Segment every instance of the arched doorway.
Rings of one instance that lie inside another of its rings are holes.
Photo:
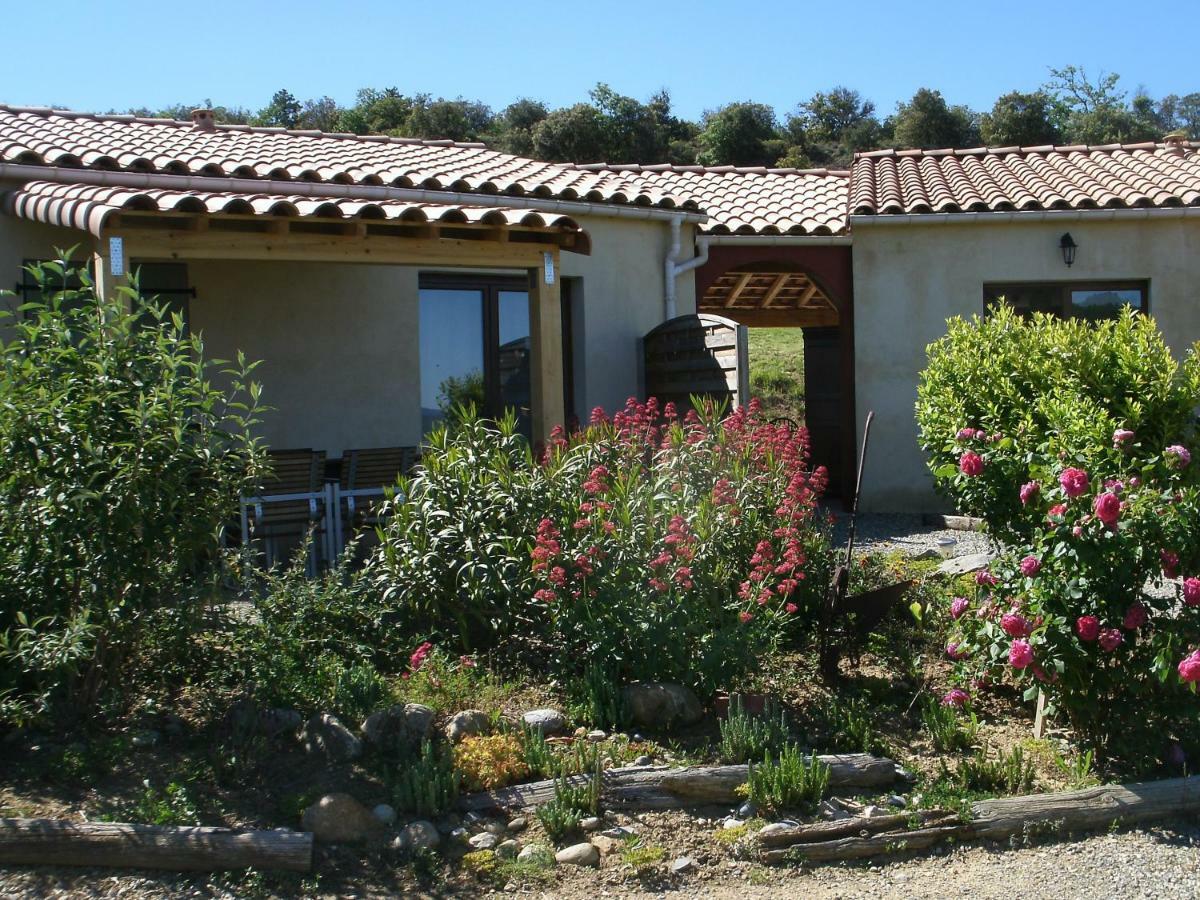
[[[855,444],[853,379],[854,365],[850,247],[845,244],[821,246],[786,245],[772,246],[746,244],[712,246],[709,261],[697,274],[697,312],[717,314],[752,328],[797,328],[803,331],[804,424],[809,428],[812,462],[826,466],[830,473],[830,496],[849,496]],[[750,375],[754,373],[753,355],[750,361]]]

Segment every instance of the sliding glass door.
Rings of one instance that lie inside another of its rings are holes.
[[[529,298],[525,279],[427,275],[420,280],[419,342],[423,431],[427,432],[452,413],[454,407],[471,403],[486,416],[497,417],[510,409],[516,412],[521,431],[529,436],[531,423],[530,338]]]

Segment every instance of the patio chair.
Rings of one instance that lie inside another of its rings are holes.
[[[363,536],[360,546],[374,542],[374,527],[379,523],[378,510],[383,498],[384,488],[394,486],[399,475],[409,475],[420,460],[420,448],[409,446],[347,450],[343,453],[340,472],[341,522],[345,539],[357,533]]]
[[[262,542],[267,565],[271,566],[281,559],[285,559],[313,533],[308,549],[310,573],[315,573],[321,555],[318,548],[327,536],[325,476],[325,452],[305,448],[268,452],[272,472],[264,481],[261,494],[255,497],[243,498],[243,537],[248,539],[249,525],[253,524],[253,537]]]

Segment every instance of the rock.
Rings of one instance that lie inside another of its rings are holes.
[[[501,836],[505,834],[506,830],[505,825],[499,822],[491,821],[485,824],[484,829],[487,832],[494,835]]]
[[[623,690],[623,698],[631,720],[636,724],[659,730],[694,724],[703,717],[703,707],[694,692],[684,686],[667,682],[641,682],[625,686]]]
[[[462,824],[462,818],[458,815],[454,813],[447,813],[440,818],[436,823],[440,832],[444,834],[448,834]]]
[[[580,822],[580,829],[586,832],[596,831],[600,828],[602,823],[600,818],[596,817],[585,817]]]
[[[480,710],[470,709],[455,713],[449,720],[445,729],[446,738],[456,744],[466,737],[487,734],[491,728],[491,720],[487,713]]]
[[[728,817],[722,822],[722,827],[727,830],[737,828],[745,824],[743,820],[733,817]]]
[[[639,755],[633,762],[633,766],[646,766],[653,765],[654,761],[654,757],[647,755]]]
[[[380,751],[391,754],[411,753],[419,749],[423,740],[429,737],[433,724],[434,712],[429,706],[410,703],[390,707],[374,712],[362,723],[361,730],[367,742]]]
[[[600,854],[597,848],[591,843],[579,843],[566,848],[558,852],[555,856],[556,863],[570,865],[598,867],[600,859]]]
[[[304,719],[297,710],[285,708],[263,708],[251,699],[243,698],[232,705],[225,717],[226,727],[235,732],[257,734],[270,738],[274,738],[286,733],[295,733],[300,727]]]
[[[903,796],[899,795],[893,795],[888,798],[888,802],[891,806],[902,809],[907,807],[907,802]]]
[[[818,808],[819,814],[828,821],[837,821],[849,818],[849,813],[840,806],[829,801],[822,801]]]
[[[507,830],[514,833],[518,833],[525,830],[527,826],[527,819],[523,817],[517,817],[507,822]]]
[[[953,576],[957,576],[981,570],[987,567],[995,557],[995,553],[987,552],[969,554],[946,560],[937,567],[937,573]]]
[[[396,811],[390,804],[378,804],[372,810],[373,815],[384,825],[390,825],[395,822],[397,816]]]
[[[512,860],[516,858],[520,848],[518,842],[512,839],[501,842],[495,849],[495,853],[498,859]]]
[[[301,737],[306,752],[311,755],[321,756],[330,762],[344,762],[356,759],[362,755],[362,742],[336,717],[327,713],[319,713],[308,720],[304,727]]]
[[[630,837],[636,836],[637,833],[631,829],[624,826],[618,826],[601,832],[601,836],[621,840]]]
[[[143,749],[155,746],[161,741],[161,735],[158,731],[152,730],[145,730],[134,734],[131,740],[131,744],[135,748]]]
[[[488,832],[482,832],[471,837],[468,842],[473,849],[480,850],[492,850],[499,844],[499,840],[497,836]]]
[[[765,826],[757,833],[761,837],[765,837],[780,832],[788,830],[791,826],[782,822],[775,822]]]
[[[593,743],[597,743],[604,742],[608,737],[607,733],[602,730],[594,730],[586,733],[586,741]]]
[[[470,810],[465,815],[463,821],[468,825],[474,825],[486,821],[487,817],[481,813],[475,810]]]
[[[537,866],[541,868],[553,868],[556,863],[555,854],[551,849],[541,844],[531,844],[521,849],[517,856],[517,861],[523,863]]]
[[[304,829],[313,833],[315,840],[326,843],[358,843],[365,840],[381,828],[379,820],[364,806],[353,797],[344,793],[336,793],[323,796],[303,812],[302,821]]]
[[[465,844],[469,843],[470,833],[466,828],[460,826],[452,829],[447,833],[447,838],[454,843],[459,844]]]
[[[563,713],[551,708],[529,710],[523,714],[522,721],[529,729],[545,734],[554,734],[563,730],[566,725],[566,719]]]
[[[698,867],[696,862],[693,858],[684,856],[676,859],[670,864],[670,873],[678,875],[693,873]]]
[[[620,851],[624,845],[623,841],[601,834],[592,838],[591,842],[604,858]]]
[[[737,810],[737,817],[744,819],[748,819],[754,817],[758,811],[757,805],[750,801],[747,801],[740,806]]]
[[[885,811],[874,805],[869,805],[862,811],[861,815],[866,818],[874,818],[886,815]]]
[[[425,820],[418,820],[409,824],[400,832],[399,839],[403,849],[413,851],[431,850],[439,846],[442,839],[441,835],[433,823]]]

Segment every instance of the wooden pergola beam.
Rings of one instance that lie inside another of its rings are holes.
[[[796,305],[801,308],[806,308],[818,290],[817,285],[810,280],[807,286],[799,297]]]
[[[770,308],[787,283],[790,273],[785,273],[778,276],[764,296],[759,309],[766,309]]]
[[[835,309],[810,307],[804,309],[779,307],[766,309],[751,309],[743,308],[715,310],[701,307],[698,312],[715,312],[749,327],[826,327],[839,325],[839,314]]]
[[[754,273],[745,273],[740,275],[725,301],[724,305],[726,308],[733,307],[746,287],[754,276]]]
[[[563,362],[561,294],[561,274],[559,268],[559,252],[556,248],[545,252],[537,266],[528,269],[531,351],[530,368],[531,378],[532,436],[535,441],[547,441],[554,427],[565,423],[564,369]]]

